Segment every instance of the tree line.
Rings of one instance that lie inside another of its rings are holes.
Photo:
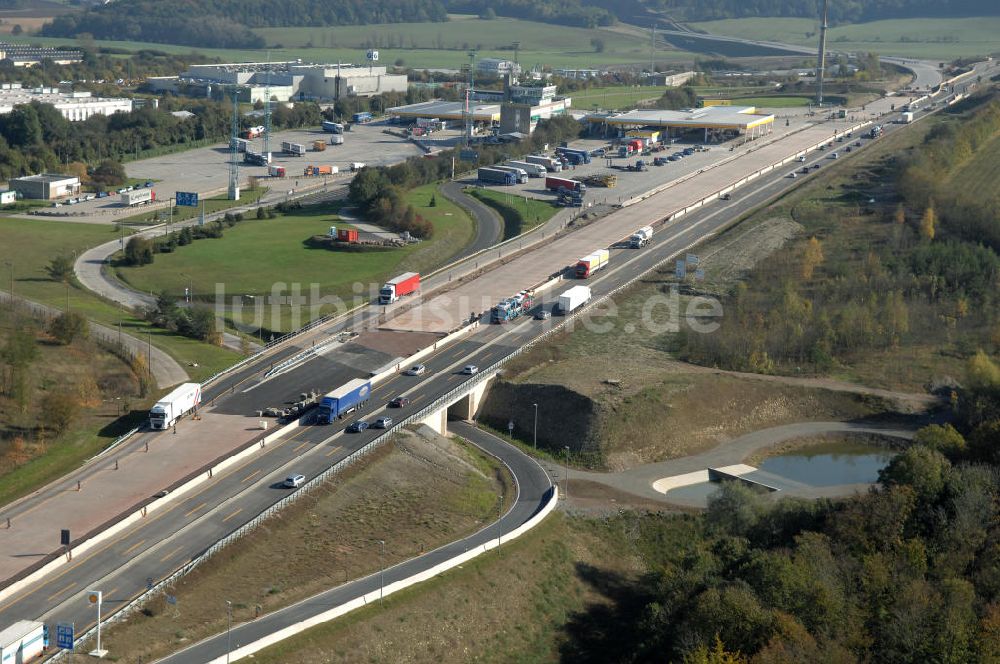
[[[272,2],[264,0],[134,0],[89,8],[82,12],[57,16],[40,31],[43,36],[71,37],[85,32],[98,39],[170,43],[217,48],[263,48],[266,44],[264,39],[251,30],[258,27],[305,26],[326,26],[447,20],[447,11],[440,0],[342,0],[335,3],[322,0],[290,0],[286,2]]]
[[[158,108],[147,106],[128,113],[116,113],[110,116],[95,115],[84,121],[69,122],[54,106],[33,101],[29,104],[17,106],[9,113],[0,117],[0,177],[5,179],[52,170],[75,164],[86,172],[86,164],[123,160],[142,151],[209,140],[226,140],[231,132],[231,104],[204,99],[187,100],[165,97]],[[272,113],[272,126],[277,129],[320,124],[322,116],[317,105],[310,103],[296,103],[293,109],[278,105]],[[181,108],[194,112],[194,118],[177,118],[169,112]],[[252,120],[244,118],[242,123],[247,127]]]
[[[907,157],[892,156],[859,176],[871,190],[856,184],[846,190],[799,201],[791,209],[793,217],[805,226],[807,234],[760,263],[726,300],[724,315],[715,334],[680,333],[677,349],[684,358],[700,364],[767,373],[797,370],[826,371],[841,364],[863,363],[868,354],[917,345],[949,348],[963,356],[982,348],[1000,353],[1000,235],[996,223],[999,195],[952,185],[952,177],[974,155],[982,156],[992,146],[991,137],[1000,136],[1000,104],[984,103],[961,123],[946,122],[931,131],[926,141]],[[889,181],[901,197],[894,202],[882,183]],[[882,206],[859,203],[878,198]]]
[[[486,18],[492,15],[508,17],[531,21],[586,28],[614,25],[617,21],[614,12],[608,8],[595,6],[594,3],[578,0],[448,0],[446,4],[449,11],[456,13],[475,14]]]

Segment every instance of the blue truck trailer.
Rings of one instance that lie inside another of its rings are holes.
[[[373,114],[370,112],[359,112],[353,114],[352,118],[352,122],[357,123],[362,123],[371,121],[373,118]]]
[[[578,164],[587,164],[591,163],[591,156],[588,151],[564,147],[556,148],[556,153],[564,156],[573,163]]]
[[[362,409],[369,399],[371,391],[371,382],[367,379],[353,379],[344,385],[327,394],[321,399],[316,420],[318,424],[329,424],[356,410]]]
[[[343,134],[344,130],[343,124],[335,122],[329,121],[323,121],[321,126],[323,131],[328,133],[339,134]]]
[[[505,185],[513,185],[517,184],[517,175],[514,171],[503,170],[496,168],[483,167],[478,169],[478,180],[483,183]]]

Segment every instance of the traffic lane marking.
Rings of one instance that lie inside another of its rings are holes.
[[[178,546],[169,552],[159,559],[159,562],[163,563],[164,562],[171,558],[178,553],[183,549],[183,545]]]
[[[336,446],[327,453],[324,456],[329,457],[333,455],[337,452],[343,449],[343,447],[341,446]]]
[[[184,516],[187,517],[192,515],[206,506],[208,502],[203,502],[185,513]]]
[[[123,556],[127,556],[147,541],[146,539],[143,539],[138,542],[134,544],[124,551],[122,553]]]
[[[249,481],[258,475],[262,472],[262,469],[258,469],[253,472],[241,480],[241,483],[245,483]]]
[[[231,519],[235,517],[243,511],[243,508],[238,508],[230,514],[224,518],[222,520],[223,523],[227,522]]]
[[[48,597],[46,601],[51,601],[77,585],[79,585],[78,582],[71,582]]]

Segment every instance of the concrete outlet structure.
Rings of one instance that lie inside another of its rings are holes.
[[[455,396],[449,403],[443,404],[440,408],[421,420],[421,424],[425,424],[439,434],[446,436],[448,432],[447,424],[449,416],[464,420],[472,420],[478,411],[486,394],[489,384],[496,376],[498,372],[493,372],[471,385],[468,390]]]

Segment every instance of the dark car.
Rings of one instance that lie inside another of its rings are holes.
[[[410,398],[400,396],[393,399],[389,402],[388,406],[391,408],[401,408],[407,406],[410,402]]]
[[[347,428],[347,432],[354,433],[359,433],[369,428],[369,424],[365,421],[359,420],[350,424]]]

